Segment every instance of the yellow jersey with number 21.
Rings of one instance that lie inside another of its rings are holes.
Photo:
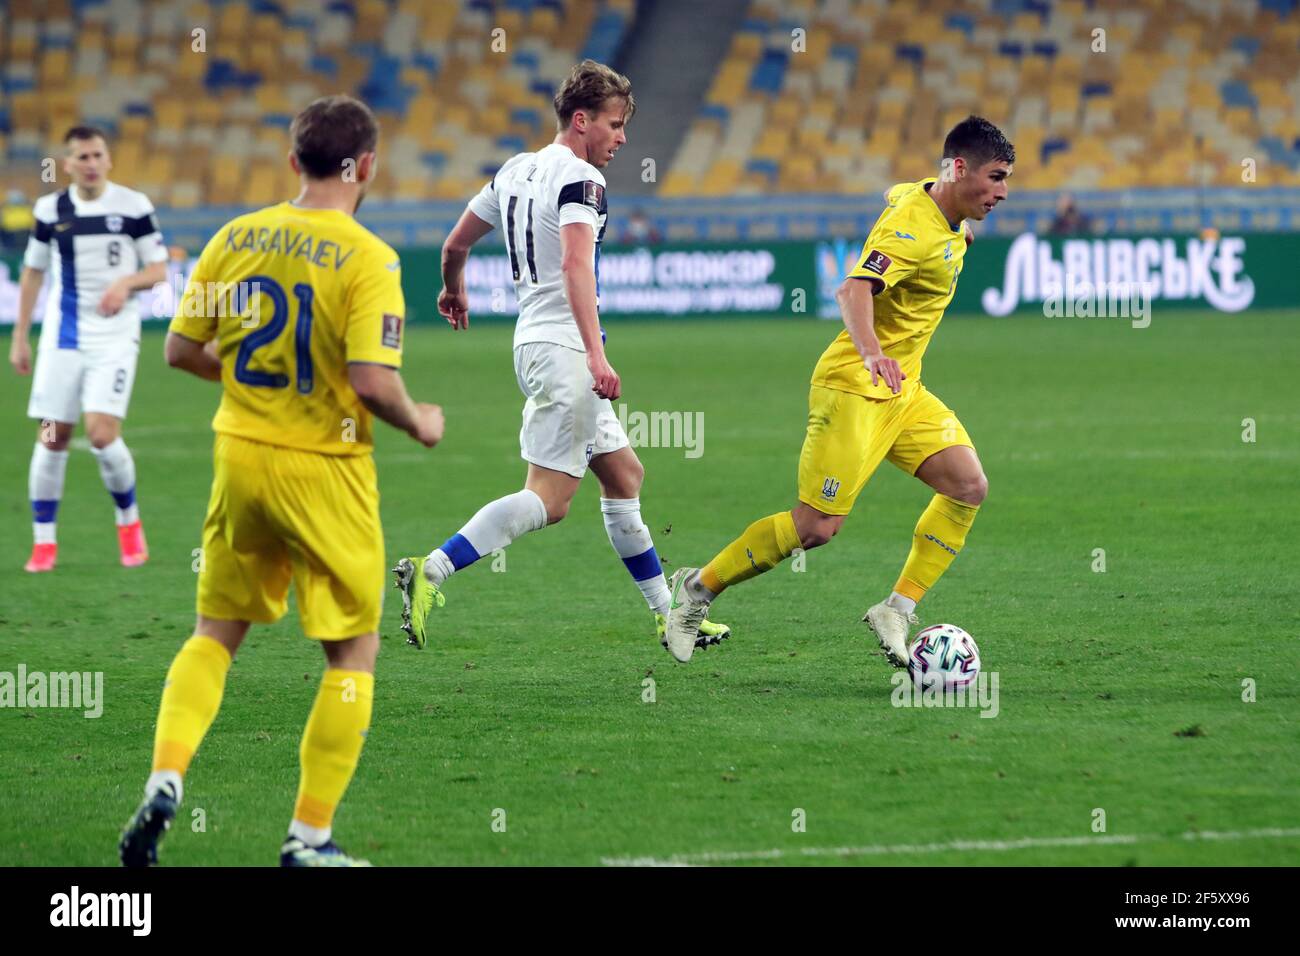
[[[348,362],[370,362],[400,368],[404,312],[399,260],[394,250],[343,211],[305,208],[286,202],[233,219],[218,231],[201,254],[169,330],[200,343],[216,338],[222,367],[223,398],[212,425],[215,431],[270,444],[335,455],[369,454],[373,446],[371,416],[349,384]]]
[[[888,203],[866,240],[858,263],[848,277],[879,282],[883,287],[873,298],[875,331],[885,355],[896,360],[905,376],[904,391],[919,384],[923,354],[955,291],[967,247],[962,223],[953,230],[927,190],[937,179],[931,177],[918,182],[897,184],[888,192]],[[835,339],[819,359],[811,383],[876,399],[896,398],[879,375],[875,386],[846,329]]]

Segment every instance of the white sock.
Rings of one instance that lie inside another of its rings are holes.
[[[183,784],[181,775],[176,770],[163,770],[152,772],[146,782],[145,789],[146,798],[150,797],[165,785],[171,786],[177,802],[181,802],[183,794]]]
[[[57,511],[64,489],[67,462],[69,454],[67,450],[53,451],[38,441],[34,449],[29,470],[29,493],[33,514],[33,536],[36,543],[55,543]]]
[[[610,542],[624,563],[653,612],[666,615],[670,605],[670,593],[649,531],[641,518],[639,498],[625,499],[610,499],[602,497],[600,501],[605,526]]]
[[[546,526],[546,508],[539,496],[531,490],[526,489],[495,500],[482,507],[460,530],[426,558],[423,570],[427,579],[438,587],[453,573],[477,561],[484,555],[505,547],[518,537]]]
[[[133,524],[139,519],[135,496],[135,468],[133,459],[121,436],[103,448],[92,448],[92,452],[97,459],[102,480],[115,502],[116,522],[119,526]]]
[[[695,600],[709,604],[717,598],[717,594],[704,586],[701,580],[700,569],[689,575],[683,585]]]
[[[314,827],[295,819],[291,821],[289,829],[290,836],[296,837],[311,847],[320,847],[330,840],[332,833],[332,827],[320,828]]]
[[[912,614],[917,606],[917,602],[897,592],[893,591],[885,603],[905,614]]]

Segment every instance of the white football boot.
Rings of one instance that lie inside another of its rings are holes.
[[[875,634],[886,658],[896,667],[906,667],[908,658],[907,643],[910,627],[920,623],[915,614],[907,614],[884,601],[872,606],[866,613],[863,619]]]
[[[690,660],[696,646],[701,624],[705,619],[709,604],[695,599],[684,584],[685,580],[699,569],[693,568],[679,568],[672,576],[669,583],[671,597],[670,608],[666,617],[663,642],[671,655],[679,662],[685,663]]]

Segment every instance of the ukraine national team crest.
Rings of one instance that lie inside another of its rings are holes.
[[[105,220],[108,231],[112,233],[121,233],[124,223],[123,217],[119,215],[108,215]]]
[[[841,483],[839,479],[832,477],[825,477],[822,490],[822,497],[828,501],[833,501],[838,493]]]

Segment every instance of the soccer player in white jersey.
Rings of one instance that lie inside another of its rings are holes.
[[[587,59],[575,67],[554,98],[558,132],[554,141],[540,151],[513,156],[470,203],[442,248],[443,287],[437,307],[454,329],[468,329],[469,319],[463,269],[472,246],[497,226],[503,229],[520,308],[513,342],[516,376],[525,398],[520,453],[529,466],[523,490],[486,504],[455,534],[426,557],[404,558],[395,569],[404,598],[403,625],[410,643],[424,647],[428,611],[445,603],[440,587],[453,574],[522,535],[563,519],[588,467],[601,483],[601,508],[608,537],[654,613],[661,641],[670,594],[648,529],[641,518],[639,496],[644,470],[609,402],[620,396],[620,379],[607,358],[598,317],[598,253],[608,217],[603,168],[626,141],[625,126],[635,108],[629,79],[606,66]],[[704,647],[730,635],[726,627],[703,621],[696,642]]]
[[[41,421],[29,473],[29,490],[33,514],[34,547],[25,569],[30,572],[52,571],[57,559],[56,516],[63,491],[70,439],[81,416],[102,478],[114,501],[121,564],[134,567],[147,561],[147,548],[136,502],[135,463],[120,434],[135,375],[140,338],[140,316],[134,293],[164,281],[167,255],[152,204],[145,195],[107,180],[112,163],[103,131],[79,125],[66,133],[64,169],[73,182],[69,188],[40,197],[34,205],[35,222],[26,251],[20,285],[19,309],[10,351],[10,361],[18,375],[32,374],[32,354],[28,336],[35,303],[47,271],[53,272],[38,346],[28,416]]]

